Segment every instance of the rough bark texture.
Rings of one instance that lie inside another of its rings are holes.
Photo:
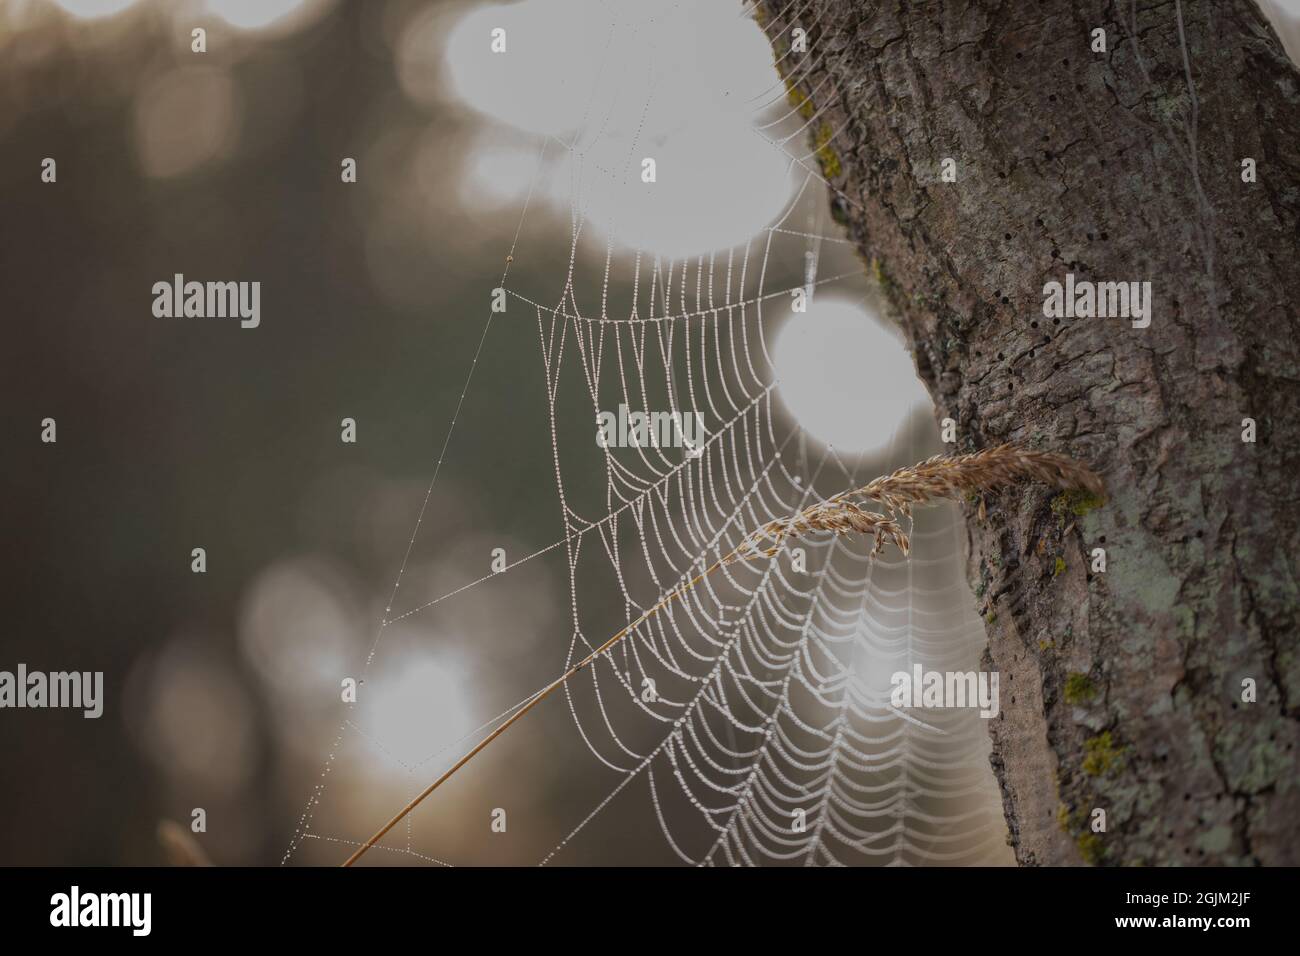
[[[1299,862],[1297,578],[1300,429],[1300,270],[1296,263],[1300,200],[1300,79],[1261,13],[1250,2],[864,2],[857,0],[768,1],[756,10],[815,148],[801,159],[832,183],[832,208],[887,291],[941,416],[956,420],[961,451],[1011,439],[1073,455],[1101,471],[1112,493],[1104,505],[1027,487],[987,499],[985,519],[969,507],[970,577],[988,626],[990,666],[1002,672],[1004,719],[992,721],[995,766],[1017,859],[1026,864],[1274,864]],[[1044,284],[1067,274],[1093,281],[1150,280],[1155,303],[1149,329],[1122,318],[1044,318]],[[808,31],[808,53],[791,51],[794,27]],[[1107,811],[1104,834],[1088,827],[1094,807]],[[956,160],[957,182],[940,181],[945,156]],[[1094,547],[1106,551],[1106,572],[1090,572]],[[1258,182],[1242,182],[1245,157],[1257,161]],[[1092,30],[1106,30],[1106,53],[1091,51]],[[1257,702],[1242,702],[1244,677],[1257,682]],[[1242,441],[1247,416],[1259,423],[1255,444]]]

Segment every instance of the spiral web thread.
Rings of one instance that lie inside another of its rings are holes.
[[[899,670],[976,670],[985,637],[959,566],[962,545],[950,505],[906,518],[914,554],[878,553],[870,537],[817,534],[784,542],[773,553],[728,562],[647,620],[564,687],[573,722],[593,755],[619,775],[617,783],[540,862],[563,861],[563,852],[622,792],[643,785],[668,845],[683,862],[707,865],[959,864],[989,862],[1006,834],[987,757],[986,725],[971,709],[901,711],[889,706],[890,675]],[[584,311],[578,265],[586,225],[583,176],[615,175],[580,161],[602,136],[595,121],[566,144],[582,174],[572,182],[570,266],[551,302],[507,286],[513,326],[520,306],[536,316],[564,538],[510,566],[563,547],[568,567],[572,633],[562,671],[739,546],[753,530],[875,477],[858,462],[814,442],[777,407],[769,341],[775,318],[786,318],[794,287],[816,294],[862,272],[843,238],[818,232],[826,183],[805,143],[821,114],[780,107],[756,130],[755,148],[779,150],[803,183],[779,219],[743,246],[681,262],[606,247],[598,308]],[[600,448],[604,500],[573,493],[575,450],[566,446],[562,393],[577,388],[594,414],[619,407],[703,415],[706,437],[698,456],[678,447]],[[324,773],[285,858],[307,837],[358,845],[311,831],[312,812],[324,790]],[[899,426],[887,466],[922,457]],[[379,629],[462,592],[464,588],[404,611],[391,607]],[[796,84],[816,60],[810,55],[778,66]],[[630,182],[639,168],[639,147],[634,137],[619,182]],[[772,290],[769,275],[789,275],[795,261],[804,281]],[[611,288],[630,293],[630,311],[611,315]],[[610,592],[622,598],[620,619],[605,614]],[[774,74],[771,105],[786,102],[786,90]],[[828,258],[844,266],[842,274],[817,277]],[[490,729],[528,702],[526,698],[481,727]],[[338,738],[360,730],[346,720]],[[815,16],[802,25],[816,34]]]

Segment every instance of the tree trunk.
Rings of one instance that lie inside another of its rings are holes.
[[[969,576],[988,626],[988,666],[1001,672],[1003,718],[991,721],[994,765],[1017,858],[1023,864],[1295,864],[1300,861],[1300,783],[1296,752],[1300,670],[1297,654],[1297,459],[1300,455],[1300,271],[1296,262],[1300,201],[1300,78],[1259,10],[1250,2],[864,2],[860,0],[766,0],[756,10],[812,139],[818,172],[830,183],[833,211],[885,287],[940,416],[957,422],[957,449],[972,450],[1008,440],[1071,454],[1104,474],[1110,492],[1105,504],[1026,486],[968,508]],[[1045,316],[1046,282],[1065,283],[1068,272],[1079,282],[1150,281],[1150,325],[1125,317]],[[943,181],[944,159],[955,160],[956,182]],[[1105,30],[1105,52],[1092,50],[1097,28]],[[1258,423],[1254,442],[1244,440],[1246,418]],[[798,53],[796,27],[807,32],[807,53]],[[1093,830],[1096,808],[1105,811],[1105,831]],[[1092,570],[1101,548],[1106,570]]]

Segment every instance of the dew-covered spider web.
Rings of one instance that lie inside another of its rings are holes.
[[[825,127],[798,88],[818,53],[780,64],[748,109],[747,147],[778,157],[793,184],[782,208],[749,238],[724,248],[678,255],[662,252],[656,186],[642,181],[644,156],[673,154],[655,105],[682,53],[645,15],[607,4],[601,29],[635,35],[644,61],[604,64],[603,84],[622,66],[616,95],[595,89],[572,133],[537,137],[537,165],[501,281],[510,335],[535,334],[545,393],[519,399],[545,403],[562,536],[499,571],[506,576],[534,558],[564,556],[568,633],[552,634],[556,677],[626,626],[633,630],[541,706],[566,707],[593,760],[569,773],[601,772],[613,781],[603,797],[572,809],[553,848],[527,863],[562,863],[612,807],[637,790],[647,798],[645,818],[681,862],[708,865],[910,865],[983,863],[1003,861],[1005,826],[988,758],[987,728],[974,709],[896,709],[889,700],[895,671],[977,671],[986,637],[962,571],[964,542],[953,506],[920,509],[908,523],[911,557],[864,537],[819,533],[785,540],[773,554],[724,563],[666,605],[663,600],[730,555],[757,528],[941,450],[930,414],[908,416],[886,400],[851,409],[863,425],[893,436],[876,450],[838,449],[786,406],[775,340],[816,319],[818,304],[831,298],[871,311],[880,306],[850,245],[829,220],[821,155],[840,132]],[[367,732],[363,710],[350,708],[285,859],[310,838],[355,847],[370,834],[321,830],[316,811],[328,791],[365,786],[365,780],[334,777],[334,752]],[[385,631],[500,575],[488,575],[447,593],[399,599],[400,570],[365,666],[384,653]],[[524,698],[434,754],[411,772],[412,795],[525,703]],[[909,361],[901,350],[885,353],[826,357],[826,374],[844,377],[845,402],[856,402],[852,378],[882,376],[881,362]],[[659,412],[673,428],[616,442],[597,441],[599,416]],[[510,279],[534,248],[568,245],[567,264],[547,283]],[[452,862],[399,827],[374,849],[431,862]],[[539,211],[544,168],[567,203],[567,235]],[[440,469],[458,421],[471,417],[476,355],[436,466]],[[421,508],[405,554],[430,532]],[[698,438],[681,438],[693,415],[704,427]],[[738,30],[749,13],[722,2]],[[659,160],[658,177],[671,186],[672,164]],[[664,4],[669,22],[689,6]]]

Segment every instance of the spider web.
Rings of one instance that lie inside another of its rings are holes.
[[[629,624],[632,632],[563,687],[573,723],[595,759],[618,775],[617,783],[540,862],[556,860],[623,792],[643,786],[668,846],[683,862],[703,865],[979,863],[993,861],[1005,834],[983,723],[972,710],[925,710],[920,718],[889,706],[890,675],[898,670],[976,670],[985,637],[960,569],[962,542],[950,507],[923,510],[909,527],[914,556],[874,552],[871,539],[822,534],[785,542],[775,555],[730,562],[648,617],[665,598],[729,554],[755,529],[937,450],[935,439],[900,422],[887,456],[850,456],[819,443],[782,409],[769,343],[797,288],[819,297],[830,287],[861,285],[861,269],[843,238],[824,234],[825,181],[805,143],[821,116],[781,106],[755,132],[754,148],[780,151],[800,185],[779,218],[744,245],[683,260],[617,249],[611,237],[594,257],[589,197],[636,178],[641,147],[633,136],[617,174],[606,168],[605,120],[595,117],[567,142],[548,136],[538,158],[557,147],[567,153],[571,174],[569,267],[551,293],[515,289],[507,280],[533,194],[526,200],[503,277],[513,329],[521,309],[535,316],[563,537],[505,569],[562,549],[568,573],[571,631],[561,673]],[[580,408],[588,421],[617,407],[702,415],[706,436],[695,454],[682,447],[601,447],[570,421]],[[314,831],[311,823],[342,740],[366,732],[346,717],[284,860],[307,838],[360,845]],[[384,630],[493,576],[403,610],[393,603],[425,513],[423,505],[365,667],[375,660]],[[488,333],[486,325],[423,503],[428,503]],[[811,55],[779,66],[796,86],[815,61]],[[479,737],[529,703],[529,696],[461,739]],[[443,861],[409,846],[376,846],[437,864]],[[774,81],[769,105],[786,102],[786,88]]]

